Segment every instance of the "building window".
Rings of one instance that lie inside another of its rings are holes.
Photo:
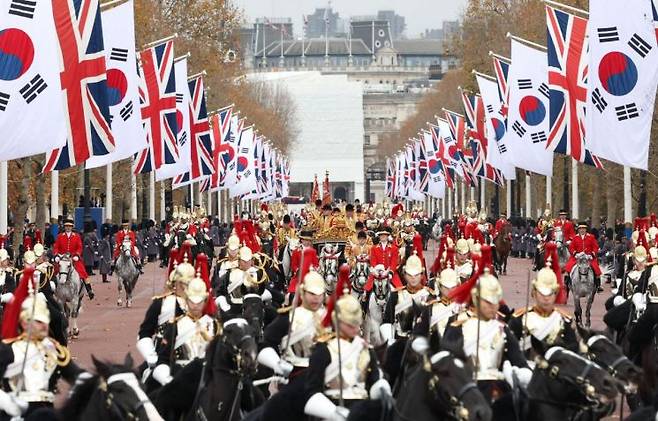
[[[370,135],[365,135],[364,138],[364,145],[366,146],[370,146]]]

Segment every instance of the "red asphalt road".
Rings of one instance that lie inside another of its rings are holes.
[[[91,359],[92,354],[99,359],[115,362],[121,362],[126,354],[131,352],[136,364],[142,363],[142,359],[135,347],[138,329],[152,297],[162,293],[164,287],[165,269],[158,268],[159,262],[148,263],[144,268],[145,274],[140,276],[133,297],[133,306],[129,308],[124,307],[117,307],[117,277],[112,277],[110,283],[102,283],[99,275],[91,277],[96,297],[93,301],[84,300],[82,312],[79,319],[80,335],[78,339],[69,342],[74,361],[86,369],[94,368]],[[531,261],[527,259],[510,258],[508,262],[508,274],[500,276],[504,292],[504,299],[510,307],[517,308],[523,307],[526,303],[528,272],[531,267]],[[609,286],[604,285],[606,291],[596,296],[592,309],[592,327],[603,328],[604,301],[610,296]],[[436,253],[433,241],[425,255],[429,266],[432,262]],[[572,313],[573,303],[570,296],[570,301],[566,307]],[[530,272],[530,279],[534,278],[534,273]],[[612,417],[608,419],[618,419],[618,417]]]

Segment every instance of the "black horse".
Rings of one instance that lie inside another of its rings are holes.
[[[71,391],[69,399],[59,411],[58,419],[70,421],[84,421],[88,420],[101,421],[120,421],[124,420],[151,421],[162,420],[160,415],[143,390],[141,384],[133,371],[133,361],[129,353],[122,365],[106,363],[96,360],[92,355],[92,359],[98,374],[76,384]],[[34,418],[44,420],[49,419],[45,416],[41,418]]]
[[[415,420],[419,421],[432,420],[485,421],[490,420],[492,415],[490,407],[472,379],[471,371],[462,360],[449,351],[443,350],[431,356],[424,355],[422,363],[412,368],[406,377],[398,395],[397,394],[393,420],[398,421]]]
[[[617,395],[623,388],[620,382],[613,378],[608,372],[591,361],[573,352],[557,346],[547,349],[545,345],[532,338],[533,347],[539,355],[544,355],[543,359],[539,359],[527,389],[527,395],[526,419],[541,421],[566,420],[598,420],[612,413]]]
[[[233,319],[224,323],[222,334],[213,339],[207,347],[205,360],[197,359],[190,363],[177,374],[172,381],[160,390],[155,400],[155,404],[165,420],[219,420],[232,421],[241,419],[243,414],[259,406],[265,400],[261,393],[252,386],[252,379],[256,371],[257,344],[254,337],[254,329],[243,319]]]

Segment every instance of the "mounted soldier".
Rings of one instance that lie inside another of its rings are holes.
[[[219,282],[225,275],[233,269],[238,267],[239,263],[239,250],[241,246],[239,238],[235,235],[231,235],[225,245],[223,255],[216,260],[212,281],[213,289],[217,290]]]
[[[42,235],[40,230],[36,228],[36,222],[30,221],[23,235],[23,251],[32,250],[35,244],[39,243],[43,243]]]
[[[277,253],[278,261],[281,262],[283,261],[283,254],[288,243],[291,238],[297,238],[296,231],[292,225],[290,215],[286,213],[283,217],[281,226],[277,229],[276,234],[278,249]]]
[[[131,256],[140,273],[143,274],[141,261],[139,251],[136,245],[136,235],[134,231],[130,229],[130,222],[125,218],[122,222],[122,229],[117,232],[116,237],[115,246],[113,254],[113,267],[116,263],[116,261],[120,254],[124,242],[130,242],[130,248]]]
[[[399,255],[398,250],[395,244],[390,244],[390,230],[388,227],[377,232],[379,243],[372,247],[370,251],[370,262],[371,268],[367,284],[366,283],[365,289],[367,292],[371,291],[374,280],[374,273],[377,269],[380,264],[383,269],[392,273],[392,283],[395,288],[398,288],[402,286],[398,273],[398,263]]]
[[[74,224],[72,219],[66,219],[64,223],[65,231],[58,234],[57,238],[54,244],[53,251],[55,255],[55,261],[59,262],[61,254],[62,255],[68,254],[72,260],[74,269],[78,274],[84,285],[90,300],[93,300],[94,296],[93,290],[83,263],[81,260],[82,250],[82,239],[78,233],[73,232],[73,228]]]
[[[462,282],[470,278],[473,272],[473,263],[471,259],[471,255],[470,250],[468,243],[465,239],[461,238],[462,239],[457,240],[455,247],[455,261],[454,268]]]
[[[571,243],[569,247],[570,256],[565,268],[569,280],[573,269],[577,262],[577,257],[582,253],[590,257],[590,266],[593,271],[595,286],[598,290],[598,292],[602,292],[600,277],[601,275],[601,270],[598,263],[598,252],[599,248],[597,240],[592,234],[588,233],[588,227],[586,223],[582,222],[578,224],[578,234],[571,238]],[[566,285],[570,285],[568,281]]]
[[[317,270],[319,267],[319,261],[316,250],[313,246],[313,236],[315,231],[311,230],[302,230],[298,235],[300,242],[299,246],[292,252],[290,265],[291,271],[291,278],[289,283],[287,292],[290,294],[295,294],[300,270],[302,271],[301,276],[302,279],[309,270]]]

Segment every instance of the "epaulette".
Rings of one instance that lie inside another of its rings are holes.
[[[561,308],[557,307],[555,308],[562,316],[562,317],[566,319],[567,319],[570,323],[573,317],[573,316],[565,310]]]
[[[461,319],[458,319],[454,321],[450,324],[453,327],[459,327],[463,325],[466,321],[470,319],[471,318],[465,318]]]
[[[17,336],[12,338],[1,339],[4,344],[11,344],[15,342],[24,338],[24,334],[21,334]]]
[[[334,332],[330,332],[320,335],[316,338],[316,342],[321,343],[325,343],[332,339],[336,337],[336,336]]]
[[[173,294],[173,292],[169,292],[159,295],[157,295],[152,297],[152,300],[161,299]]]
[[[531,308],[524,307],[517,309],[512,315],[512,317],[519,317],[525,314],[526,312],[531,310]]]
[[[288,306],[282,307],[276,310],[278,314],[283,314],[287,313],[291,311],[293,307],[292,305]]]

